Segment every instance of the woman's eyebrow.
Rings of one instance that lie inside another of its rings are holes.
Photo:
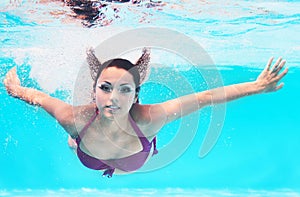
[[[132,86],[132,84],[125,82],[127,83],[120,84],[120,86],[128,86],[126,85]],[[108,81],[102,81],[104,82],[100,82],[97,84],[105,83],[109,85],[113,85]]]
[[[129,83],[122,83],[124,84],[120,84],[120,86],[124,86],[128,85],[131,86],[131,84]]]
[[[104,82],[100,82],[100,84],[103,83],[105,83],[109,85],[113,85],[111,83],[107,81],[102,81]]]

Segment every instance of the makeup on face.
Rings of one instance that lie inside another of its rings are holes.
[[[118,84],[119,83],[113,84],[108,81],[102,81],[97,84],[97,86],[99,93],[100,93],[99,98],[103,98],[104,100],[100,99],[102,100],[104,105],[101,107],[110,114],[115,114],[119,113],[125,109],[127,109],[128,103],[128,102],[135,92],[134,86],[131,84],[127,82],[122,83]],[[106,100],[104,95],[108,95],[113,99]],[[119,95],[116,97],[111,95],[111,94],[115,95]]]
[[[113,85],[109,82],[107,81],[103,81],[105,82],[101,82],[97,84],[97,87],[105,93],[109,93],[113,92],[114,88],[117,88],[117,91],[122,94],[128,94],[134,92],[134,88],[131,84],[127,83],[121,84],[117,87],[113,87]]]
[[[127,115],[131,108],[133,103],[136,96],[136,89],[133,77],[129,72],[123,69],[118,68],[114,67],[110,67],[103,70],[103,71],[98,80],[96,86],[96,102],[98,109],[102,112],[105,117],[112,118],[117,115],[120,117]]]

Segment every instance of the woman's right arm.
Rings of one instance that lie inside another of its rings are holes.
[[[73,106],[62,101],[56,98],[50,96],[42,92],[35,89],[21,86],[20,81],[16,72],[16,68],[14,67],[7,73],[4,80],[4,84],[8,93],[12,96],[22,100],[32,105],[36,105],[40,106],[44,109],[57,120],[68,133],[72,136],[76,136],[77,134],[75,126],[74,119]]]

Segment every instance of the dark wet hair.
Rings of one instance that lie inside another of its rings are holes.
[[[114,67],[123,69],[127,71],[133,76],[134,82],[136,86],[136,96],[138,95],[140,88],[140,75],[137,66],[133,64],[128,60],[119,58],[115,58],[117,59],[112,59],[107,61],[100,65],[100,67],[98,70],[94,83],[93,87],[94,91],[95,92],[98,79],[104,69],[110,67]]]

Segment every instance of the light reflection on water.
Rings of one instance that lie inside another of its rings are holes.
[[[192,190],[177,188],[169,188],[161,190],[153,189],[120,189],[112,191],[113,190],[99,190],[95,189],[83,188],[84,189],[72,190],[67,190],[63,189],[57,190],[16,190],[10,191],[0,190],[0,196],[18,196],[27,197],[31,196],[50,197],[54,196],[61,197],[75,196],[90,197],[96,196],[107,197],[128,197],[141,196],[146,197],[150,196],[165,197],[221,197],[225,196],[240,197],[293,197],[299,197],[300,193],[290,190],[279,190],[275,191],[261,190],[239,190],[235,191],[227,190],[214,190],[198,189]]]

